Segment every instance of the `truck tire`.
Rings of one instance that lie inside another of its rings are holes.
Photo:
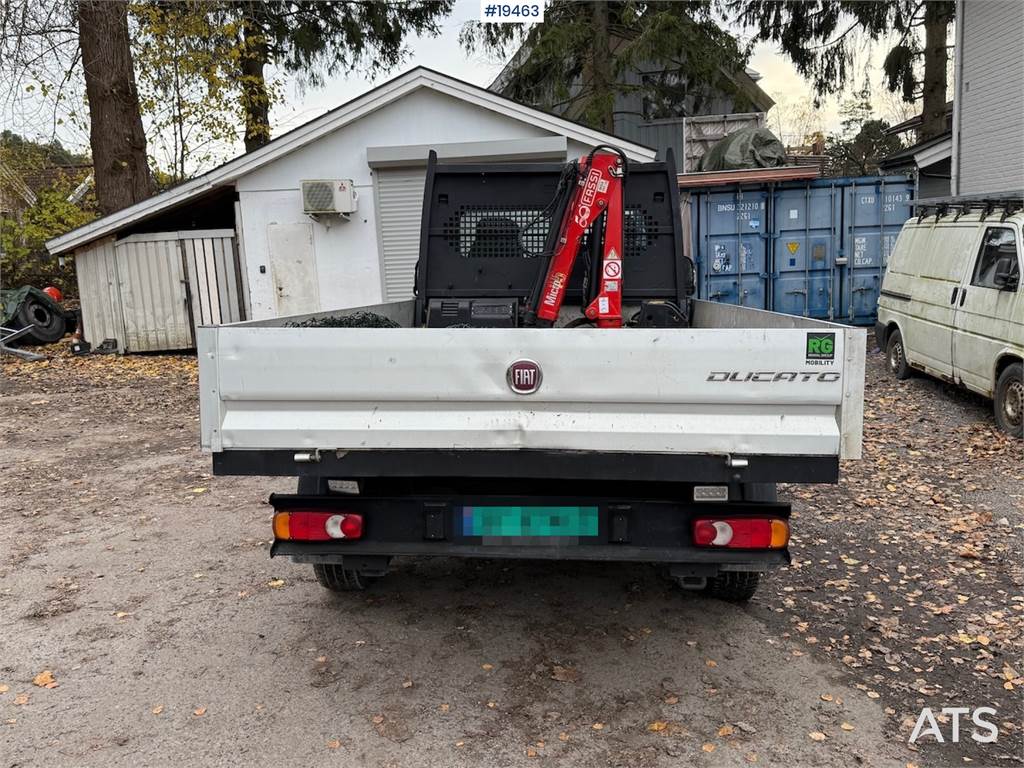
[[[732,602],[745,602],[751,599],[755,593],[759,584],[761,574],[757,572],[726,571],[708,579],[704,590],[707,595],[714,598]]]
[[[1011,435],[1020,438],[1024,437],[1024,366],[1020,363],[1013,363],[1003,370],[997,381],[993,400],[995,420],[1001,429]]]
[[[901,380],[905,380],[909,378],[911,374],[911,370],[907,361],[901,332],[898,329],[893,331],[889,337],[886,347],[887,366],[896,379]]]
[[[368,576],[359,571],[336,564],[314,564],[314,573],[321,586],[333,592],[347,592],[364,590],[379,577]]]
[[[23,338],[40,344],[49,344],[58,341],[65,335],[65,322],[63,316],[40,301],[28,297],[18,311],[17,317],[22,327],[33,326],[32,330]]]

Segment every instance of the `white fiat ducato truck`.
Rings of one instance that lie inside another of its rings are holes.
[[[392,558],[404,556],[559,559],[662,563],[682,586],[736,601],[752,597],[762,571],[788,562],[790,504],[777,500],[775,483],[836,483],[842,460],[861,457],[865,330],[692,299],[693,268],[683,253],[676,175],[671,161],[629,165],[624,180],[621,275],[624,327],[593,328],[581,310],[592,298],[595,242],[584,242],[555,327],[525,327],[526,308],[564,212],[557,202],[568,177],[562,164],[439,165],[432,156],[428,166],[414,299],[356,309],[198,329],[202,442],[218,475],[297,476],[297,493],[272,495],[274,543],[270,554],[312,565],[321,584],[331,590],[360,589],[385,573]]]

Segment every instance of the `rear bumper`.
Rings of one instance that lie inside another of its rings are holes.
[[[270,500],[275,510],[322,509],[363,515],[363,538],[353,541],[306,542],[275,540],[270,555],[285,556],[301,563],[378,564],[393,556],[415,556],[664,563],[683,567],[682,572],[697,576],[711,576],[721,570],[761,571],[790,562],[788,550],[748,550],[694,547],[691,534],[694,517],[757,517],[790,518],[790,505],[771,502],[684,503],[675,501],[518,497],[424,497],[368,498],[339,495],[302,496],[274,494]],[[597,535],[573,537],[489,537],[466,535],[463,509],[487,504],[502,505],[584,505],[598,508]]]
[[[537,478],[650,482],[742,483],[836,483],[839,475],[839,462],[837,456],[798,456],[746,454],[734,457],[706,454],[657,453],[652,454],[602,451],[484,450],[363,450],[318,452],[312,462],[297,462],[295,450],[231,450],[213,453],[213,470],[215,475],[312,476],[331,478],[371,478],[392,477],[415,478]],[[745,462],[729,461],[741,457]]]

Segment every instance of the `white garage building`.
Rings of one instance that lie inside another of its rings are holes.
[[[497,94],[425,68],[416,68],[243,156],[168,191],[47,242],[52,255],[75,253],[86,339],[94,345],[113,338],[122,352],[193,347],[195,325],[280,316],[404,299],[412,295],[413,272],[418,255],[426,158],[432,148],[445,162],[561,161],[584,154],[597,144],[615,144],[636,161],[653,161],[655,151],[509,100]],[[349,215],[311,216],[304,212],[304,180],[333,180],[335,189],[352,181],[356,210]]]

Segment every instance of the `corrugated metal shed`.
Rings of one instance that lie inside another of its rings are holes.
[[[95,346],[107,339],[115,339],[120,353],[186,349],[194,347],[194,329],[197,324],[218,324],[245,319],[239,269],[232,229],[135,234],[118,241],[109,237],[75,253],[85,339]]]

